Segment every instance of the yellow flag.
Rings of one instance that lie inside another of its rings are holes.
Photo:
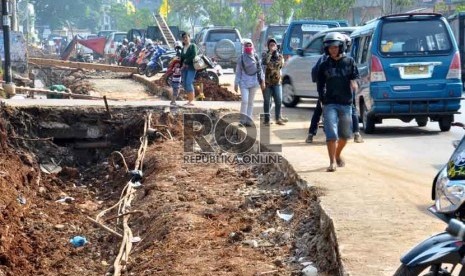
[[[168,3],[168,0],[163,0],[162,5],[160,7],[160,11],[159,11],[162,17],[167,18],[168,14],[170,11],[170,7]]]
[[[126,5],[127,13],[128,15],[133,14],[136,12],[136,8],[135,7],[132,3],[131,1],[128,1]]]

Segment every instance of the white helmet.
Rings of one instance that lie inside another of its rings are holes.
[[[152,45],[153,43],[153,41],[152,40],[148,38],[149,39],[145,39],[145,46]]]
[[[175,44],[175,48],[174,46],[175,50],[177,48],[183,48],[183,46],[181,42],[180,41],[176,41]]]

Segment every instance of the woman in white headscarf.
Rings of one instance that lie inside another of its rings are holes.
[[[239,87],[241,94],[241,118],[240,123],[245,126],[251,126],[252,122],[253,103],[256,92],[265,88],[265,83],[262,69],[258,55],[255,53],[252,41],[250,40],[243,40],[243,52],[237,61],[234,91],[235,90],[237,92]]]

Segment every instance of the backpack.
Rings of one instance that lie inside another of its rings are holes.
[[[259,71],[260,73],[260,67],[259,67],[260,65],[258,56],[255,52],[254,57],[254,59],[257,65],[256,71],[250,74],[245,70],[245,65],[243,59],[243,55],[241,55],[241,60],[242,68],[245,74],[250,75],[248,76],[252,76],[258,73]]]

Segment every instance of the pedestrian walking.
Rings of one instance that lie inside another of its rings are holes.
[[[317,89],[322,106],[324,122],[324,127],[330,164],[327,171],[332,172],[336,171],[336,167],[345,167],[345,162],[342,156],[342,151],[346,145],[347,141],[351,136],[353,93],[357,85],[355,81],[359,76],[359,74],[353,58],[344,55],[345,43],[345,37],[340,33],[334,32],[326,35],[323,42],[325,53],[329,56],[319,66],[317,72]]]
[[[280,125],[284,125],[287,121],[287,119],[281,116],[282,95],[281,74],[281,70],[283,66],[284,62],[283,56],[279,52],[277,43],[275,39],[272,38],[267,41],[267,46],[268,50],[262,54],[262,65],[264,69],[265,77],[265,88],[263,92],[264,102],[264,116],[265,114],[264,122],[265,126],[270,126],[270,120],[271,98],[275,99],[274,100],[275,108],[275,120],[276,124]]]
[[[311,121],[307,137],[305,143],[313,143],[313,137],[317,134],[318,126],[322,113],[321,103],[318,99],[316,107],[312,115]],[[359,120],[359,116],[355,106],[355,102],[353,102],[352,107],[352,128],[354,135],[354,142],[359,143],[363,143],[363,139],[360,133]],[[321,63],[327,59],[328,55],[324,53],[313,67],[311,73],[313,83],[317,81],[317,73],[318,67]],[[342,34],[344,36],[346,44],[345,54],[347,54],[351,44],[351,40],[348,35]],[[353,97],[355,101],[355,91],[353,91]]]
[[[182,77],[184,90],[187,95],[188,102],[184,106],[194,106],[193,102],[195,95],[193,82],[194,82],[196,71],[193,64],[195,58],[198,54],[198,49],[196,45],[191,43],[190,33],[182,32],[183,49],[181,55]]]
[[[263,76],[263,72],[258,55],[255,53],[253,44],[251,40],[247,39],[243,41],[243,52],[237,61],[234,90],[237,92],[239,87],[241,94],[241,107],[240,111],[241,115],[240,123],[244,126],[251,126],[253,121],[252,118],[254,97],[257,91],[265,89],[265,82]]]

